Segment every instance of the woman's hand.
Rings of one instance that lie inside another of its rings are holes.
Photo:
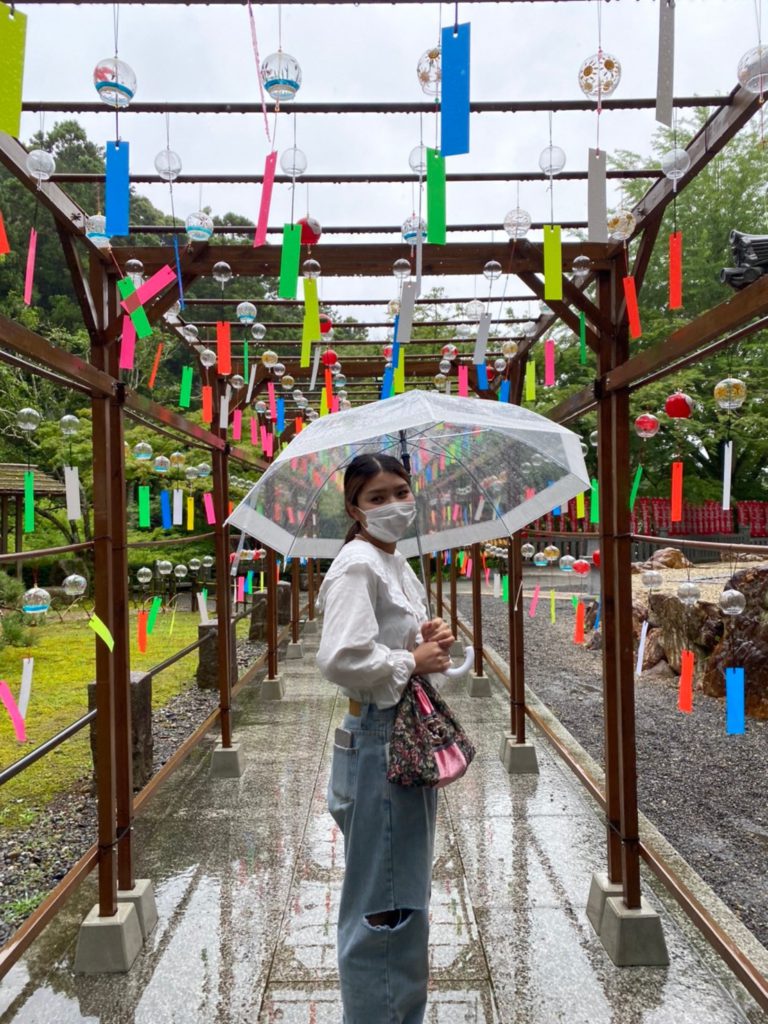
[[[435,642],[445,649],[449,649],[455,640],[449,625],[440,618],[435,618],[430,621],[424,623],[421,627],[421,633],[423,641],[428,642]]]
[[[412,653],[415,661],[414,673],[419,674],[441,673],[451,667],[451,659],[447,650],[440,644],[431,640],[418,645]]]

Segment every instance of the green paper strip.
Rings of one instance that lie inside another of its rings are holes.
[[[27,16],[16,9],[11,16],[11,8],[0,3],[0,52],[2,56],[2,80],[0,84],[0,130],[14,137],[19,137],[22,102],[22,86],[24,65]]]
[[[247,340],[244,340],[243,345],[243,376],[247,383],[249,378],[249,344]]]
[[[110,631],[106,625],[95,612],[89,620],[89,626],[106,645],[111,652],[114,648],[114,640]]]
[[[529,359],[526,364],[525,377],[525,401],[535,401],[536,395],[536,367],[533,359]]]
[[[34,532],[35,525],[34,504],[34,471],[30,470],[25,470],[24,475],[24,508],[23,527],[24,533],[30,533]]]
[[[305,309],[303,325],[300,367],[305,368],[310,367],[311,343],[321,339],[317,282],[316,278],[304,278],[304,295]]]
[[[147,317],[144,307],[140,305],[130,314],[136,333],[137,338],[142,339],[148,337],[152,334],[152,328]],[[118,280],[117,285],[122,299],[125,300],[135,293],[136,289],[133,282],[129,277]]]
[[[446,241],[446,179],[445,160],[437,150],[427,148],[427,240],[428,244],[444,245]]]
[[[581,365],[585,365],[587,361],[586,334],[586,319],[585,314],[582,310],[579,315],[579,334],[580,344],[579,361]]]
[[[202,588],[201,590],[202,600],[203,598],[203,603],[207,608],[208,592],[207,588]]]
[[[561,229],[560,225],[545,225],[543,229],[544,243],[543,247],[544,265],[544,300],[562,300],[563,295],[562,288],[562,260]]]
[[[154,628],[158,614],[162,606],[162,596],[156,595],[153,600],[148,616],[147,623],[147,635],[151,634]]]
[[[150,487],[147,485],[139,485],[138,490],[138,519],[140,528],[150,528]]]
[[[281,254],[280,274],[278,296],[284,299],[295,299],[297,291],[301,245],[301,225],[285,224],[283,232],[283,240]]]
[[[634,505],[636,500],[640,485],[643,472],[643,466],[639,465],[635,473],[631,490],[629,502],[630,511],[634,510]]]
[[[192,366],[183,366],[182,371],[179,404],[180,408],[189,408],[191,403],[191,395],[194,371]]]
[[[571,599],[573,608],[576,609],[578,605],[579,601],[579,599],[577,595],[572,595]]]
[[[509,577],[505,575],[506,576],[502,576],[501,585],[501,593],[503,603],[508,603],[509,597]]]
[[[598,482],[596,478],[592,478],[591,483],[590,512],[590,523],[595,524],[599,523],[599,497]]]

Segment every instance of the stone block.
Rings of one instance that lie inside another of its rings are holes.
[[[265,678],[262,683],[260,692],[262,699],[269,700],[283,700],[285,693],[285,686],[282,676],[279,674],[272,678]]]
[[[607,897],[605,903],[599,935],[608,955],[617,966],[668,966],[669,958],[659,915],[641,898],[641,908],[631,909],[626,907],[622,897]]]
[[[508,774],[539,774],[536,750],[531,742],[517,743],[511,736],[506,742],[502,762]]]
[[[607,872],[595,872],[592,878],[586,911],[587,916],[595,931],[599,936],[606,900],[610,897],[621,897],[623,890],[621,883],[614,883],[610,881]]]
[[[484,674],[480,675],[470,673],[467,678],[467,691],[469,696],[474,697],[489,697],[491,694],[490,681],[488,676]]]
[[[459,640],[454,640],[450,649],[450,654],[451,658],[459,658],[463,660],[465,652],[464,644]]]
[[[198,649],[199,660],[196,675],[197,688],[204,689],[218,690],[219,682],[217,620],[211,620],[207,623],[198,623],[198,638],[202,640],[208,638]],[[231,684],[235,683],[237,678],[236,642],[235,629],[233,624],[230,634],[230,648]]]
[[[302,632],[304,636],[313,636],[319,634],[319,627],[317,619],[310,619],[304,621],[302,628]]]
[[[130,969],[142,947],[142,936],[136,907],[131,902],[118,904],[116,914],[110,917],[100,917],[98,905],[94,906],[80,926],[74,965],[75,974],[125,973]]]
[[[219,779],[228,778],[239,778],[243,772],[243,765],[240,744],[235,742],[229,747],[224,747],[218,742],[212,753],[210,772],[210,777]]]
[[[141,672],[130,672],[130,695],[131,717],[133,786],[135,791],[139,790],[151,779],[153,768],[152,702],[152,680],[149,674]],[[97,717],[90,722],[90,744],[94,766],[96,762],[97,728]],[[96,706],[96,684],[94,680],[88,684],[88,698],[89,710],[94,710]]]
[[[303,647],[300,641],[295,643],[291,641],[287,643],[286,658],[288,660],[301,660],[303,657]]]
[[[158,917],[152,884],[149,879],[135,880],[134,888],[130,890],[117,890],[117,901],[122,904],[133,903],[137,913],[143,941],[145,942],[157,923]]]

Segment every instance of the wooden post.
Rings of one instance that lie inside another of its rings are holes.
[[[443,596],[443,552],[439,550],[436,554],[435,577],[436,575],[435,583],[436,603],[435,612],[436,616],[442,618],[444,609]]]
[[[8,511],[8,496],[3,494],[0,498],[0,554],[4,554],[8,552],[8,526],[9,522]]]
[[[474,669],[476,676],[483,676],[483,655],[481,583],[481,545],[477,543],[471,546],[472,568],[471,584],[472,588],[473,632],[474,657],[475,657]]]
[[[15,552],[20,553],[23,549],[23,499],[21,495],[17,495],[15,499]],[[15,564],[16,568],[16,576],[20,581],[22,578],[22,562],[18,560]]]
[[[291,562],[291,637],[294,644],[300,643],[300,634],[299,630],[300,622],[300,564],[299,559],[294,557]]]
[[[231,655],[232,629],[229,553],[229,528],[224,525],[227,515],[228,488],[227,449],[217,449],[212,450],[213,499],[216,521],[213,528],[216,564],[216,589],[217,651],[222,748],[232,747],[231,699],[232,667]],[[219,415],[214,409],[214,417]]]
[[[450,587],[451,621],[451,629],[454,636],[458,639],[458,620],[457,597],[457,569],[456,565],[457,549],[451,549],[450,554],[451,559],[450,564],[450,573],[449,577]]]
[[[307,589],[308,611],[308,621],[313,621],[315,617],[315,598],[314,591],[315,587],[314,574],[314,559],[308,557],[307,562]]]
[[[508,550],[508,608],[510,667],[510,707],[511,731],[515,736],[515,743],[526,743],[525,684],[525,662],[524,658],[522,572],[521,540],[518,532],[509,539]]]
[[[266,576],[267,603],[266,616],[267,652],[268,679],[276,679],[278,674],[278,625],[277,621],[278,617],[276,583],[276,557],[274,549],[267,547],[266,564],[265,572]]]

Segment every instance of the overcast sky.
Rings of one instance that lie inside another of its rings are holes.
[[[283,6],[283,49],[298,58],[304,75],[299,98],[305,101],[424,100],[414,71],[420,54],[438,40],[439,18],[450,24],[454,5],[365,5],[359,6]],[[245,7],[125,6],[119,13],[119,53],[138,74],[137,101],[258,101],[256,72]],[[460,20],[472,23],[471,92],[473,100],[581,98],[576,76],[582,60],[597,50],[597,1],[567,3],[459,4]],[[91,73],[97,60],[113,53],[113,15],[110,6],[29,7],[24,99],[95,99]],[[758,42],[754,0],[677,0],[675,95],[726,94],[734,87],[739,57]],[[418,115],[304,115],[297,118],[298,145],[307,153],[309,173],[408,171],[408,153],[420,141]],[[261,172],[268,148],[261,115],[172,116],[170,146],[181,155],[184,173]],[[659,0],[614,0],[601,4],[603,48],[619,58],[624,72],[615,98],[655,95]],[[547,114],[471,115],[471,154],[447,159],[449,171],[537,170],[539,154],[549,140]],[[324,224],[400,224],[412,211],[411,185],[314,185],[309,196],[310,211]],[[505,212],[516,205],[516,185],[456,183],[448,187],[448,222],[499,223],[498,241]],[[655,127],[653,110],[603,112],[600,144],[607,150],[626,148],[647,154]],[[120,134],[131,143],[131,170],[136,173],[154,173],[153,159],[166,143],[163,115],[124,115]],[[567,151],[568,169],[586,169],[588,147],[595,145],[595,113],[559,113],[554,116],[553,141]],[[201,200],[220,215],[232,210],[255,220],[261,186],[208,185]],[[395,294],[395,280],[321,280],[325,300],[363,294],[389,297]],[[586,182],[555,184],[555,219],[586,219]],[[255,11],[261,58],[278,48],[278,8],[256,6]],[[548,215],[549,199],[544,183],[523,183],[519,201],[537,220]],[[114,137],[114,119],[107,114],[80,117],[90,137],[101,144]],[[277,186],[273,198],[270,224],[277,227],[290,218],[290,187]],[[181,218],[199,207],[199,186],[181,185],[175,190],[176,212]],[[156,206],[170,212],[167,186],[140,186]],[[487,288],[481,279],[447,282],[448,293]],[[276,144],[281,153],[290,143],[287,119],[281,119]],[[38,115],[23,115],[22,138],[39,128]],[[425,143],[434,145],[434,118],[424,118]],[[298,186],[297,207],[306,212],[306,186]],[[616,204],[615,184],[609,184],[609,204]],[[424,288],[446,282],[429,278]],[[51,127],[57,115],[48,114],[46,127]],[[322,264],[322,242],[315,254]]]

